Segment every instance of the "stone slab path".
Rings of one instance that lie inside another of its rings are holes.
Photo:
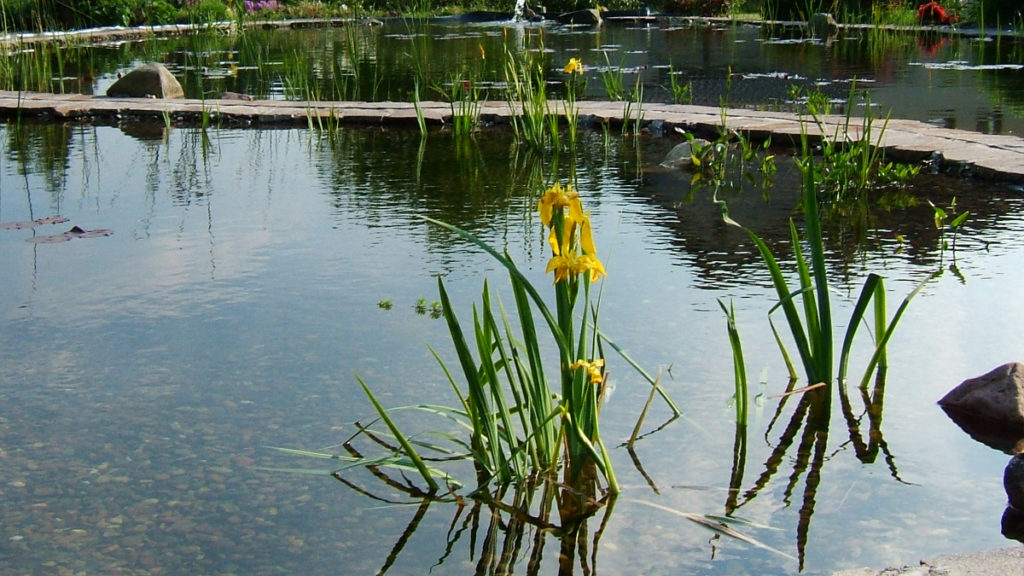
[[[12,119],[19,118],[56,122],[83,122],[114,123],[131,120],[170,121],[175,125],[201,125],[205,120],[212,126],[253,127],[351,125],[399,125],[416,129],[418,109],[427,123],[434,126],[450,124],[452,113],[450,104],[439,102],[403,103],[399,102],[349,102],[216,99],[186,99],[170,100],[0,91],[0,118]],[[1024,184],[1024,138],[1014,135],[990,135],[969,131],[940,128],[918,121],[890,119],[882,132],[884,120],[875,120],[869,137],[884,148],[889,159],[906,162],[934,159],[944,167],[967,171],[977,177]],[[863,122],[855,117],[847,128],[844,116],[826,117],[822,127],[791,113],[727,108],[725,115],[727,127],[757,139],[770,137],[777,143],[789,140],[798,143],[802,130],[815,137],[860,138]],[[676,129],[704,133],[716,131],[722,122],[722,110],[716,107],[644,103],[641,109],[644,124],[672,134]],[[620,102],[580,101],[578,105],[582,125],[591,126],[604,122],[616,127],[635,119],[637,105],[632,106],[632,118],[625,118],[625,104]],[[513,111],[506,102],[481,102],[480,117],[484,124],[507,124]],[[552,112],[562,112],[562,102],[550,102]]]

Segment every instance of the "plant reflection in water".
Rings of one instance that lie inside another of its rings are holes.
[[[443,553],[433,566],[446,563],[461,538],[469,536],[470,558],[476,558],[474,575],[517,574],[517,562],[526,557],[524,574],[540,574],[548,534],[559,538],[558,573],[564,575],[574,574],[577,561],[582,574],[596,573],[597,556],[599,541],[613,510],[616,498],[612,493],[597,498],[597,478],[591,473],[580,479],[575,487],[542,478],[528,483],[480,489],[465,498],[452,491],[444,495],[427,495],[412,483],[391,476],[380,468],[368,467],[375,476],[393,489],[419,502],[416,511],[401,535],[392,547],[377,574],[387,573],[417,530],[431,505],[454,507]],[[376,494],[358,485],[336,471],[333,476],[345,485],[370,498],[389,504],[405,504],[394,499]],[[590,534],[590,521],[603,510],[596,531]],[[355,458],[361,458],[359,451],[346,442],[345,447]]]

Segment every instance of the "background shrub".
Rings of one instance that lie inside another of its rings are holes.
[[[723,16],[728,14],[730,10],[731,0],[666,0],[662,8],[664,12],[675,14],[712,17],[710,16]]]

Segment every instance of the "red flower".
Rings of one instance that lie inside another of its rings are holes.
[[[944,8],[933,0],[925,4],[919,5],[917,17],[919,22],[923,24],[938,24],[947,25],[956,21],[956,17],[949,16]]]

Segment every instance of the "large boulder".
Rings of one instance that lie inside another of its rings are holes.
[[[139,67],[118,79],[106,92],[107,96],[116,97],[158,98],[175,99],[184,98],[184,90],[172,73],[159,63],[151,63]]]
[[[965,380],[937,402],[952,419],[973,437],[990,446],[1012,454],[1024,448],[1020,441],[1024,436],[1024,364],[1016,362],[1003,365],[981,376]]]
[[[598,9],[585,9],[561,14],[557,16],[557,21],[563,24],[581,26],[596,26],[602,24],[602,18]]]
[[[839,26],[831,13],[816,13],[811,15],[808,21],[808,27],[813,37],[821,39],[829,39],[838,36]]]

